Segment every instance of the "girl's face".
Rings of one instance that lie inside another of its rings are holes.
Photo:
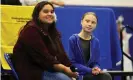
[[[55,19],[54,18],[54,10],[52,6],[48,4],[46,5],[44,5],[44,6],[40,12],[39,13],[39,18],[42,22],[51,24],[52,23],[53,23]]]
[[[97,24],[97,20],[96,16],[95,16],[91,14],[86,14],[81,22],[82,27],[83,31],[90,33],[95,29]]]

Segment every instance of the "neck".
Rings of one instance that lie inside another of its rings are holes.
[[[38,23],[38,25],[46,31],[48,31],[48,29],[51,24],[47,23],[45,23],[39,20]]]
[[[44,25],[43,23],[41,27],[47,31],[48,31],[50,24],[45,23]]]
[[[82,30],[81,31],[78,35],[83,39],[86,40],[90,40],[91,38],[91,33],[86,32]]]

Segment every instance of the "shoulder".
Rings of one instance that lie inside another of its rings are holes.
[[[28,21],[24,27],[26,30],[32,30],[37,29],[37,27],[34,22],[30,21],[29,22]]]
[[[99,43],[99,39],[93,35],[92,36],[92,40],[96,42],[97,43]]]
[[[37,33],[37,29],[38,30],[36,26],[32,21],[28,21],[25,26],[20,29],[20,34],[28,34],[26,33],[30,34],[28,33],[33,34],[34,32],[34,35],[36,31]]]
[[[74,35],[70,36],[69,40],[74,40],[78,38],[78,34],[72,34]]]

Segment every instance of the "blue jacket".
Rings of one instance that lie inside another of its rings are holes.
[[[78,72],[79,72],[80,75],[83,75],[87,73],[91,74],[92,70],[92,68],[97,66],[98,67],[100,68],[99,62],[100,60],[100,56],[99,43],[98,39],[96,37],[92,36],[92,38],[90,42],[90,60],[89,58],[87,65],[85,62],[83,56],[83,50],[82,50],[78,34],[73,34],[69,39],[69,57],[74,67],[75,66],[76,67]]]

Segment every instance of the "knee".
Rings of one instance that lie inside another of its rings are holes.
[[[61,73],[57,73],[56,76],[57,80],[71,80],[71,78],[66,75],[67,74]]]
[[[102,73],[100,74],[102,78],[103,77],[105,80],[112,80],[112,78],[110,74],[108,73]]]

